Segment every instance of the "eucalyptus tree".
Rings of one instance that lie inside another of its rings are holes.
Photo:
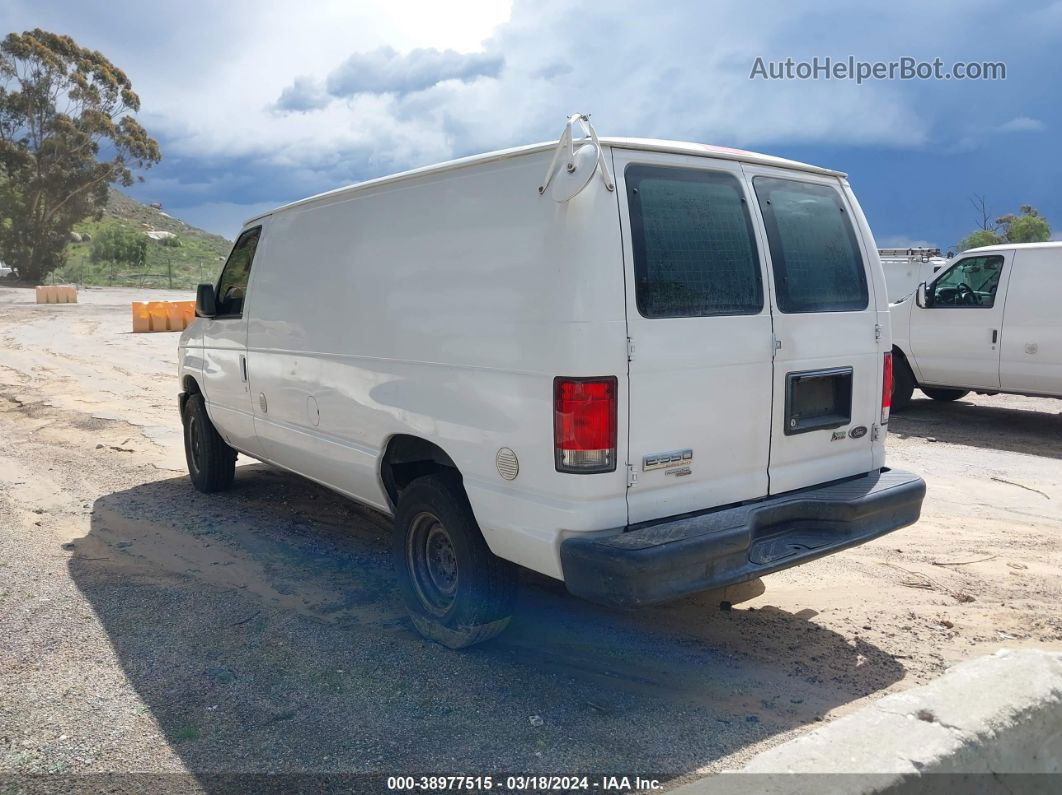
[[[135,117],[141,102],[126,74],[99,52],[79,46],[71,37],[37,29],[20,34],[10,33],[0,44],[0,258],[26,280],[39,280],[63,264],[65,247],[74,223],[102,214],[110,184],[129,186],[135,182],[134,172],[149,168],[161,159],[159,147]]]

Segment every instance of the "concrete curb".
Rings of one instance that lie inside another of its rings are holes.
[[[1023,774],[1022,791],[1037,782],[1047,788],[1062,784],[1062,713],[1062,654],[1034,650],[1006,650],[958,664],[930,684],[886,697],[861,710],[758,755],[744,768],[693,782],[673,791],[684,795],[747,792],[808,793],[852,793],[954,791],[1004,791],[1009,786],[997,776]]]

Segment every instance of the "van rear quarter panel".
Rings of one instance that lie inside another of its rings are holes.
[[[494,553],[559,578],[558,546],[562,532],[618,527],[626,523],[626,475],[621,464],[614,473],[577,476],[554,471],[552,388],[555,375],[619,377],[619,417],[626,417],[626,328],[622,254],[616,196],[597,178],[573,200],[560,204],[536,191],[552,153],[535,153],[371,188],[289,208],[273,215],[253,270],[248,299],[248,363],[253,392],[267,395],[269,412],[256,418],[270,460],[375,506],[389,509],[379,476],[380,455],[393,434],[413,434],[438,444],[459,466],[474,512]],[[494,457],[501,446],[515,450],[521,466],[517,479],[507,482],[498,475]],[[626,433],[619,433],[618,461],[626,461]]]
[[[1017,246],[1006,291],[1000,351],[1000,380],[1003,390],[1062,397],[1062,314],[1058,307],[1059,288],[1062,284],[1062,247],[1025,247]]]

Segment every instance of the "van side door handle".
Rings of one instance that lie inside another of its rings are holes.
[[[242,381],[247,382],[248,379],[247,374],[246,356],[241,354],[240,357],[240,363],[241,375]]]
[[[991,329],[991,341],[994,346],[997,343],[998,337],[998,329]]]

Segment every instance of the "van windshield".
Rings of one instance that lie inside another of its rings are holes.
[[[753,182],[765,224],[775,279],[776,298],[780,312],[789,313],[865,310],[868,305],[868,290],[864,266],[854,231],[837,190],[831,186],[769,177],[756,177]]]
[[[632,164],[624,171],[632,229],[636,300],[640,314],[647,318],[695,317],[759,313],[763,307],[762,276],[750,217],[739,181],[726,172]]]

